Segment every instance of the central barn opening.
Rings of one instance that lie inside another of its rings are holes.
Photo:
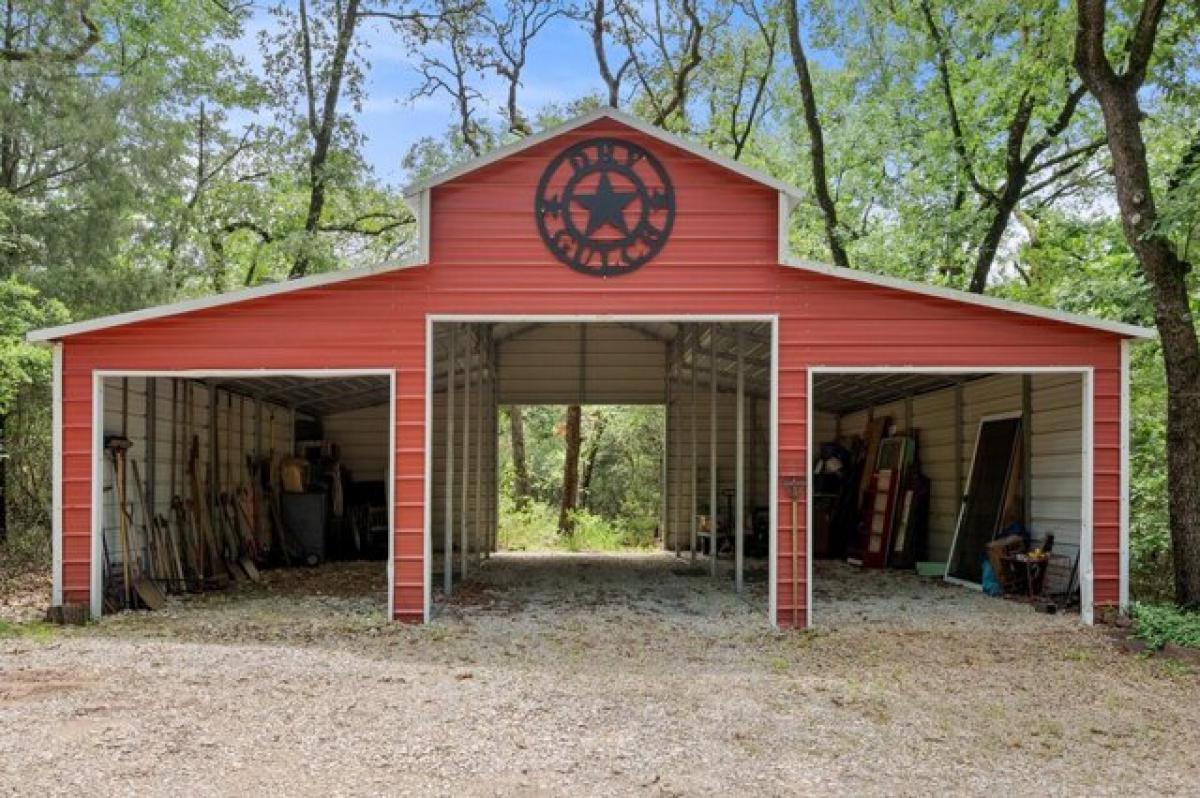
[[[523,606],[604,601],[632,606],[675,606],[690,614],[708,611],[711,595],[766,611],[770,545],[772,326],[769,321],[607,320],[435,321],[430,326],[428,504],[431,598],[436,613],[447,606]],[[638,438],[619,455],[639,460],[600,476],[595,469],[607,455],[604,437],[595,435],[604,418],[622,427],[620,434]],[[522,485],[534,444],[551,446],[562,476],[534,491]],[[532,424],[555,441],[526,441]]]

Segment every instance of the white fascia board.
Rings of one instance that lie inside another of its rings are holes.
[[[410,261],[394,262],[325,273],[167,304],[33,331],[27,334],[27,342],[44,343],[75,335],[202,310],[364,278],[424,265],[425,261],[420,258]]]
[[[421,181],[415,182],[404,189],[405,196],[411,197],[538,145],[556,137],[601,119],[610,119],[666,144],[727,169],[750,180],[785,193],[797,201],[804,197],[800,189],[721,154],[670,133],[626,113],[610,107],[602,107],[577,117],[558,126],[521,139]]]
[[[780,260],[784,266],[833,277],[926,296],[1054,321],[1071,325],[1094,329],[1133,339],[1152,339],[1157,337],[1156,331],[1149,328],[1051,309],[990,296],[916,282],[870,272],[842,268],[789,256]]]

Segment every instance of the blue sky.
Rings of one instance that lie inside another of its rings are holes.
[[[380,180],[395,186],[405,183],[401,160],[412,144],[423,136],[441,136],[454,119],[450,99],[445,96],[410,98],[421,82],[416,60],[405,43],[386,25],[372,19],[359,30],[370,65],[366,72],[368,95],[361,112],[354,115],[359,129],[366,137],[365,155]],[[601,86],[596,70],[589,36],[573,21],[559,18],[548,24],[531,48],[520,95],[522,107],[528,114],[547,104],[565,102],[589,93],[599,93]],[[258,32],[277,24],[265,5],[256,3],[241,40],[235,43],[234,50],[255,67],[262,61],[257,40]],[[477,87],[484,92],[487,115],[497,118],[504,99],[504,87],[499,80],[490,80]]]

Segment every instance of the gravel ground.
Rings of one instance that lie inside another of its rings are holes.
[[[671,556],[506,555],[481,569],[431,625],[409,628],[381,621],[381,568],[363,563],[272,575],[268,586],[173,604],[159,613],[125,614],[84,629],[0,638],[0,794],[203,794],[207,795],[836,793],[861,795],[972,794],[1195,794],[1200,780],[1200,681],[1179,664],[1119,655],[1100,631],[1081,629],[1074,618],[1040,616],[1022,606],[899,575],[862,574],[832,565],[817,568],[818,633],[777,634],[765,625],[765,583],[751,580],[747,598],[733,596],[727,581],[692,576]]]

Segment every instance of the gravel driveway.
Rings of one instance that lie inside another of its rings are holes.
[[[175,605],[159,613],[116,616],[90,628],[0,639],[0,794],[252,794],[256,795],[461,794],[931,794],[1195,794],[1200,773],[1200,682],[1179,665],[1117,654],[1100,631],[1080,629],[1073,618],[1037,616],[1027,608],[907,577],[888,587],[822,565],[816,575],[825,629],[808,634],[776,634],[765,623],[765,583],[752,580],[747,599],[732,595],[727,581],[676,574],[680,564],[666,555],[541,557],[503,556],[480,571],[432,625],[410,628],[381,621],[381,569],[359,564],[274,577],[269,587]]]

